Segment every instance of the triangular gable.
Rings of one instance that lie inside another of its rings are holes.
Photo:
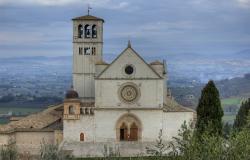
[[[115,60],[97,76],[97,79],[102,79],[123,78],[127,78],[129,77],[123,72],[125,66],[130,64],[134,66],[135,68],[135,73],[128,78],[130,78],[138,79],[143,78],[158,79],[162,79],[162,77],[146,62],[145,61],[135,50],[130,47],[127,47]]]

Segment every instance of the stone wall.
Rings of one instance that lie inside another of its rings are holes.
[[[11,139],[10,134],[0,134],[0,146],[3,145],[7,145],[9,143],[10,139]]]
[[[141,125],[141,130],[142,136],[140,141],[147,142],[154,141],[157,137],[159,132],[158,132],[162,127],[162,110],[142,110],[136,109],[138,110],[120,109],[116,109],[112,110],[99,110],[95,111],[96,133],[96,142],[110,142],[119,141],[116,134],[116,124],[121,117],[127,114],[129,114],[136,117],[140,122],[142,126]]]
[[[71,152],[75,157],[102,157],[106,155],[104,154],[108,154],[112,152],[116,153],[123,157],[126,157],[142,155],[147,155],[146,152],[146,147],[152,146],[156,143],[154,141],[153,143],[147,142],[109,142],[105,143],[101,142],[96,143],[90,142],[73,142],[69,143],[65,143],[62,148],[63,150]]]
[[[78,120],[64,120],[64,128],[63,132],[64,140],[66,141],[70,141],[79,142],[80,140],[80,134],[83,133],[84,133],[84,141],[89,142],[93,142],[94,140],[94,134],[95,136],[94,127],[94,116],[92,115],[80,115],[80,119]]]
[[[119,108],[126,107],[151,108],[153,107],[158,108],[163,106],[164,88],[164,83],[162,79],[158,79],[160,80],[96,80],[96,84],[95,105],[97,108],[100,107],[105,107]],[[123,84],[129,82],[133,83],[137,86],[140,91],[140,97],[139,97],[137,102],[133,104],[130,104],[122,103],[120,99],[119,98],[119,89]]]
[[[46,144],[54,144],[54,132],[16,132],[15,135],[16,144],[18,152],[21,153],[28,153],[31,155],[35,155],[39,154],[41,143],[44,140]]]
[[[194,115],[196,113],[192,112],[164,112],[163,117],[163,136],[165,140],[172,140],[172,137],[177,136],[178,136],[178,131],[181,127],[185,120],[187,124],[188,124],[193,121]]]

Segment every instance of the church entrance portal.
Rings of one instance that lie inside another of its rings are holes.
[[[117,123],[117,129],[116,127],[117,133],[117,137],[119,141],[138,141],[140,139],[141,135],[141,124],[138,119],[131,115],[125,115],[120,118]]]

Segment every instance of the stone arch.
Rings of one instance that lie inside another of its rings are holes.
[[[91,36],[91,26],[88,24],[86,24],[84,28],[85,36],[85,38],[90,38]]]
[[[128,113],[123,115],[117,120],[115,128],[116,128],[116,137],[117,141],[140,141],[142,136],[142,124],[138,117],[136,115]],[[127,126],[127,130],[125,130],[124,126]],[[123,138],[124,136],[124,140]]]
[[[96,25],[93,25],[92,28],[92,38],[97,38],[97,29]]]
[[[80,23],[80,25],[78,25],[78,38],[82,38],[83,36],[83,27]]]

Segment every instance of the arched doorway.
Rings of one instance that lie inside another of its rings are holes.
[[[142,127],[141,123],[138,118],[134,115],[130,114],[126,114],[122,116],[118,120],[116,126],[116,136],[118,141],[137,141],[141,139],[141,135]]]

